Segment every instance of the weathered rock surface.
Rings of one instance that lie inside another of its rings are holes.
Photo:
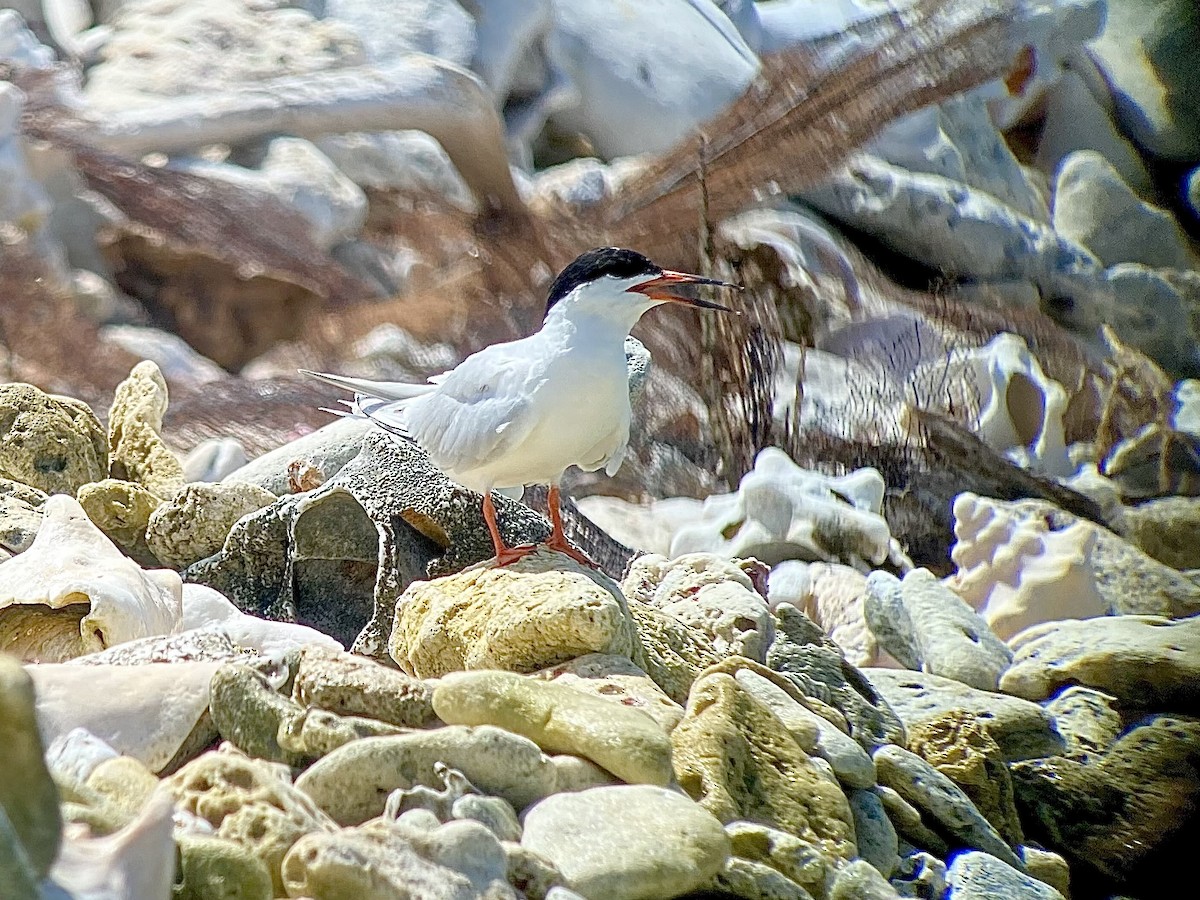
[[[233,525],[244,516],[270,505],[276,498],[271,493],[254,485],[245,483],[195,483],[186,485],[166,502],[152,510],[145,527],[145,541],[161,565],[181,570],[220,551]]]
[[[118,385],[109,414],[108,444],[110,461],[109,473],[112,477],[141,484],[159,498],[172,497],[184,484],[183,466],[166,445],[161,436],[164,415],[168,405],[168,394],[165,381],[157,365],[148,360],[137,364],[125,381]]]
[[[66,493],[73,496],[82,485],[104,479],[108,473],[108,448],[107,439],[96,416],[86,404],[70,398],[46,394],[31,385],[16,383],[0,386],[0,421],[6,424],[0,431],[0,476],[48,493]]]
[[[437,718],[432,705],[432,689],[425,682],[360,656],[310,645],[302,648],[292,688],[292,699],[304,706],[314,706],[340,715],[361,716],[402,727],[425,727],[435,723]]]

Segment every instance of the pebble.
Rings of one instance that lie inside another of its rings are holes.
[[[947,874],[948,892],[945,900],[1066,900],[1058,890],[1028,875],[987,853],[976,851],[966,851],[956,855],[950,865]]]
[[[74,494],[84,484],[101,480],[108,476],[108,447],[107,438],[96,416],[85,403],[69,398],[49,395],[28,384],[0,384],[0,421],[5,424],[0,430],[0,476],[49,494],[60,493]]]
[[[615,702],[648,714],[667,732],[671,731],[683,717],[683,707],[674,701],[640,668],[627,658],[611,654],[587,654],[538,673],[534,676]]]
[[[848,863],[839,870],[829,892],[829,900],[891,900],[900,896],[883,875],[873,866],[865,860],[857,859]]]
[[[769,866],[793,883],[818,895],[823,894],[830,871],[830,863],[817,847],[791,834],[755,822],[735,821],[724,826],[731,842],[731,852],[735,857]]]
[[[493,725],[529,738],[546,752],[576,755],[592,760],[626,782],[665,785],[672,779],[671,744],[666,732],[648,714],[616,702],[585,694],[567,686],[544,682],[511,673],[490,671],[457,673],[443,677],[433,694],[434,711],[449,725]]]
[[[871,864],[886,878],[891,877],[899,862],[897,833],[878,795],[866,790],[852,790],[847,795],[855,826],[856,842],[859,856]]]
[[[292,699],[304,706],[315,706],[341,715],[360,716],[402,727],[422,728],[436,723],[437,717],[432,705],[432,688],[423,681],[359,656],[309,644],[301,650],[292,687]]]
[[[232,526],[242,517],[270,505],[277,498],[268,491],[250,483],[195,483],[186,485],[166,502],[152,508],[145,525],[145,542],[160,564],[171,568],[182,569],[221,550]]]
[[[717,818],[696,803],[672,790],[645,785],[620,785],[548,797],[526,812],[521,845],[549,859],[561,872],[567,886],[590,898],[613,900],[637,900],[676,896],[701,887],[720,870],[729,854],[729,839]]]

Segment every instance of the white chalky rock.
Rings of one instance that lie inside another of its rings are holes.
[[[902,581],[883,571],[875,571],[866,580],[865,614],[868,625],[889,653],[910,668],[951,678],[981,690],[996,691],[1001,676],[1011,663],[1012,653],[970,606],[925,568],[907,572]]]
[[[66,495],[53,495],[43,503],[44,520],[30,549],[0,564],[0,648],[31,661],[58,662],[142,637],[170,634],[178,628],[182,612],[182,580],[176,572],[169,570],[144,570],[126,556],[92,523],[76,500]]]

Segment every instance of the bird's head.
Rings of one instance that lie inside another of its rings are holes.
[[[741,290],[739,286],[701,276],[665,270],[638,252],[621,248],[607,247],[591,250],[579,256],[560,273],[550,288],[546,312],[547,317],[557,308],[564,312],[599,316],[633,324],[647,310],[662,303],[671,302],[694,307],[732,312],[727,306],[688,295],[689,286],[710,285]]]

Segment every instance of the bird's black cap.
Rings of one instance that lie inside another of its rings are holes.
[[[550,288],[545,312],[549,313],[555,304],[580,285],[591,282],[603,276],[610,276],[621,279],[643,275],[650,276],[662,273],[663,269],[641,254],[629,249],[613,247],[591,249],[582,254],[560,272]]]

